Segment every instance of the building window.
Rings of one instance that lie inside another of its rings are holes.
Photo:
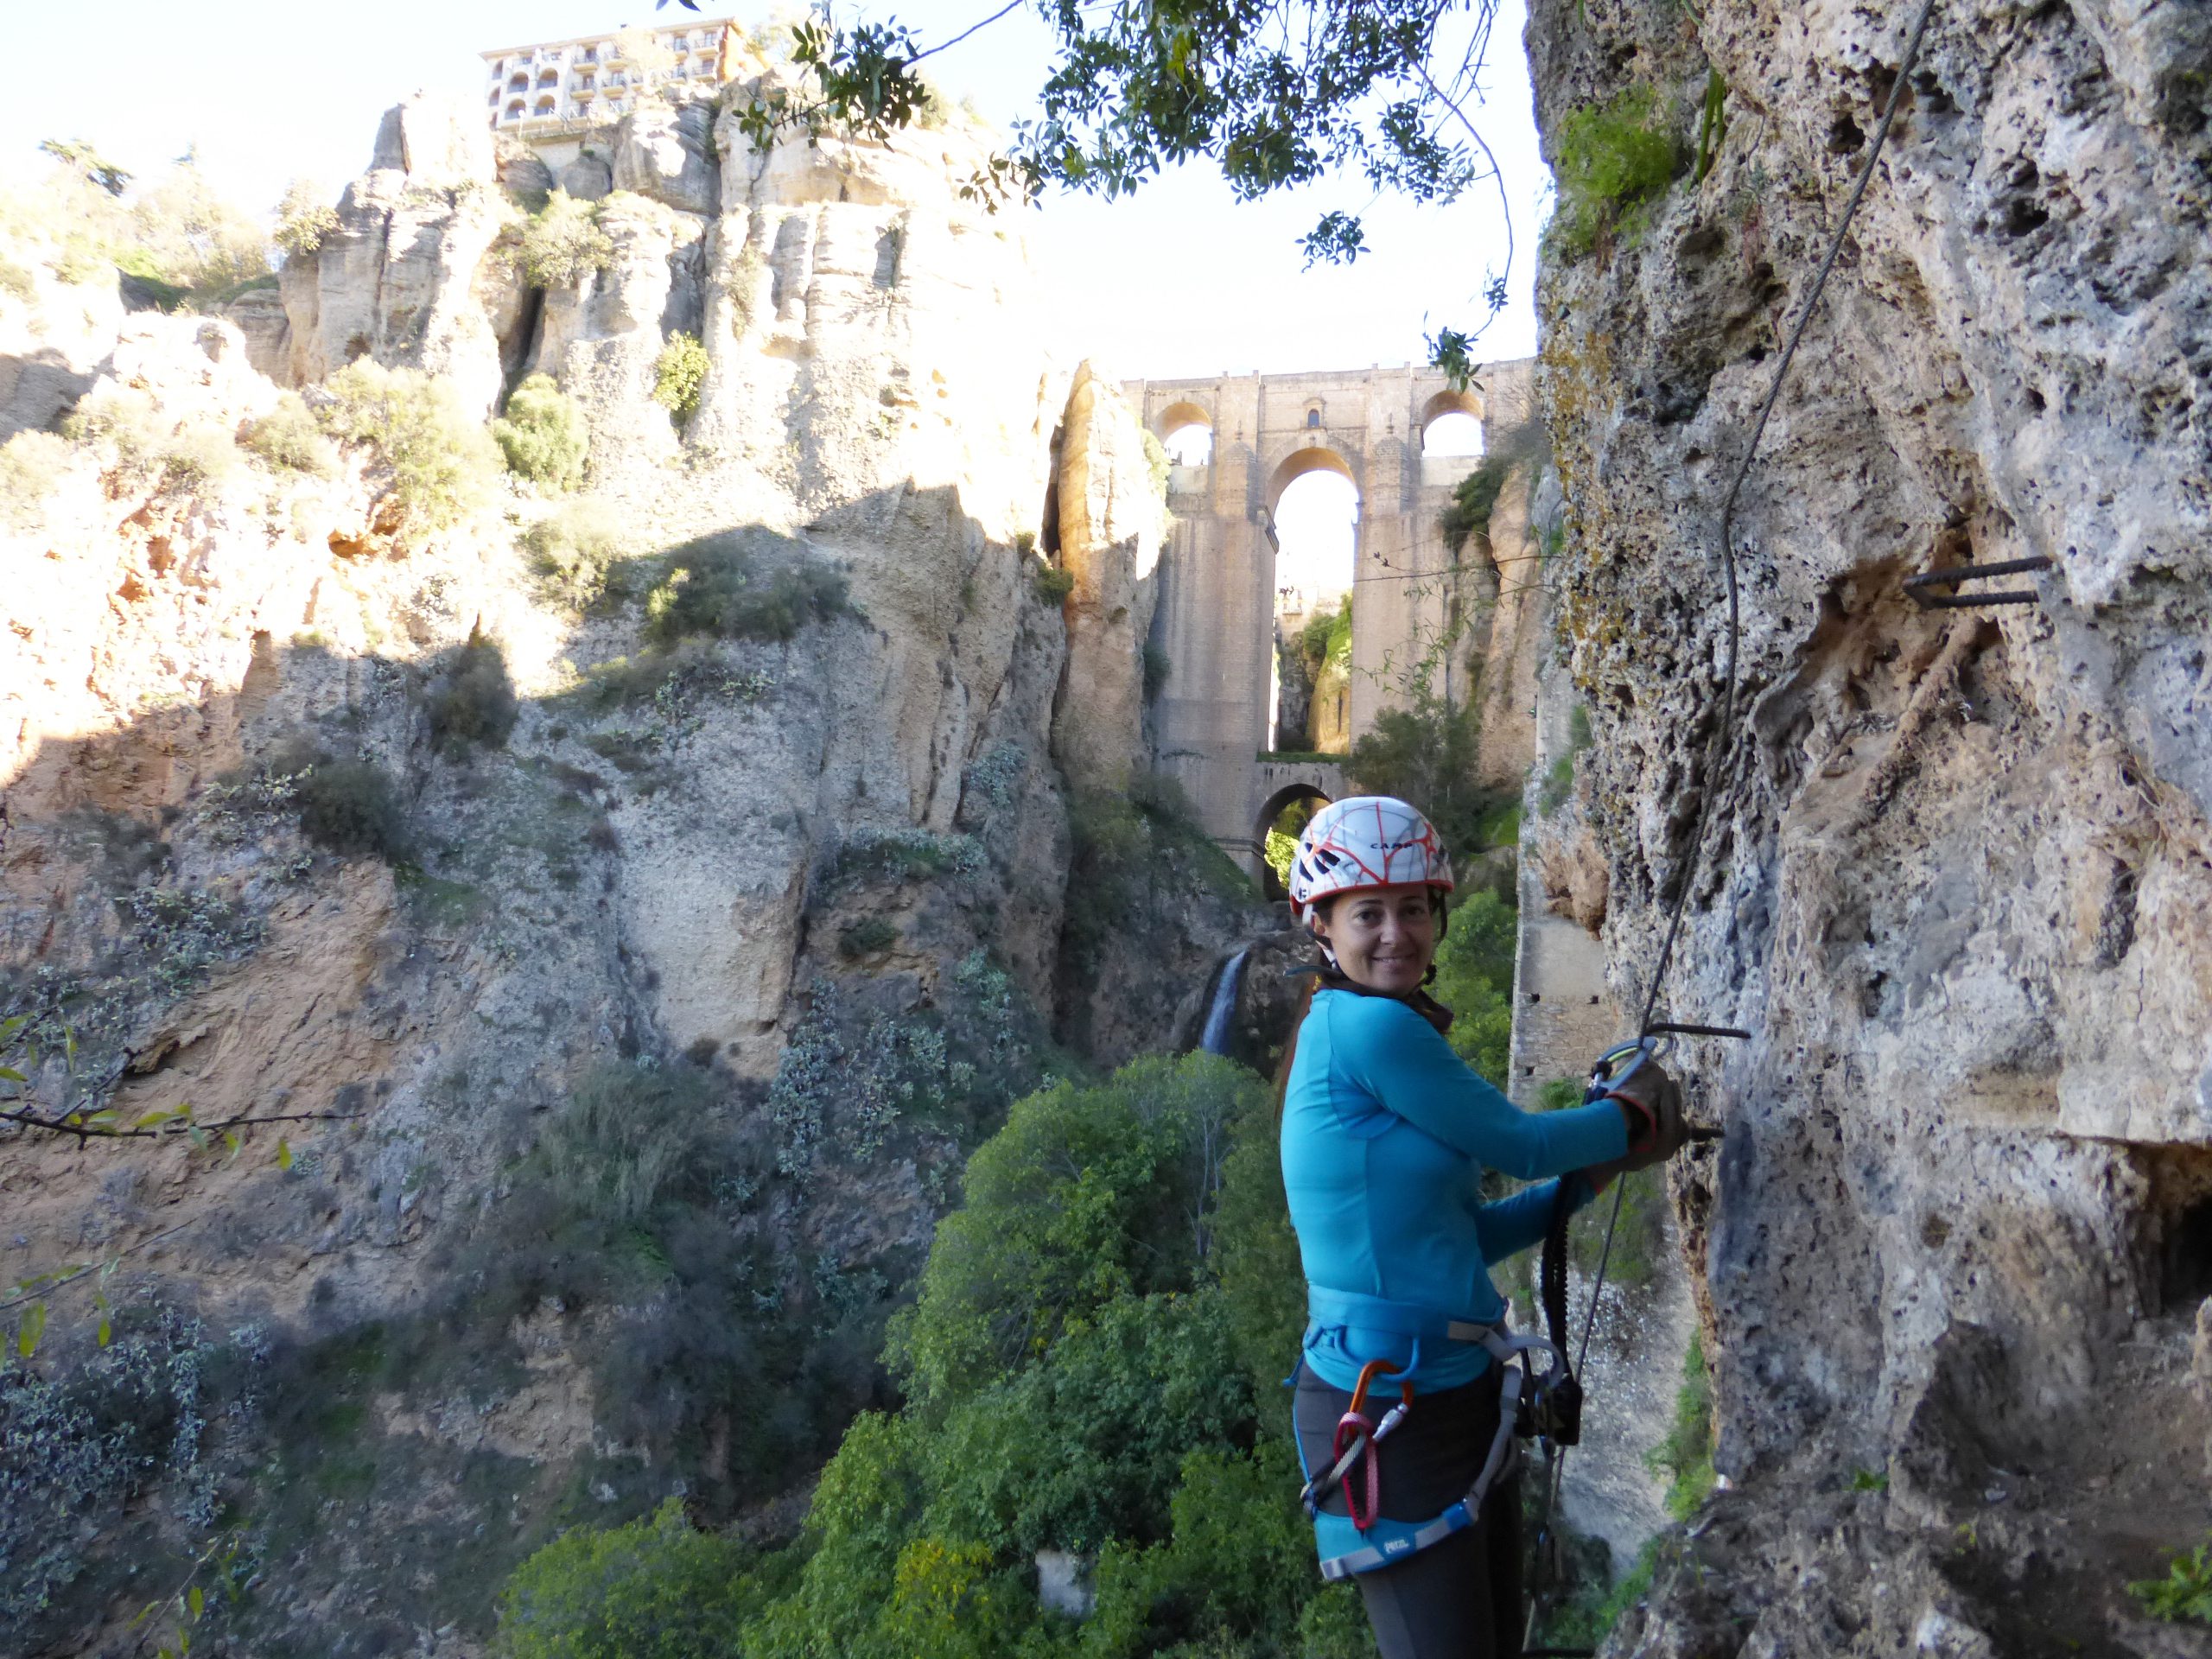
[[[1319,408],[1309,408],[1306,412],[1305,423],[1307,429],[1318,429],[1321,424],[1321,413]]]
[[[537,99],[534,112],[535,115],[541,118],[553,116],[556,112],[556,101],[551,96],[543,96]]]
[[[518,72],[512,76],[508,84],[510,92],[524,92],[528,89],[529,79],[526,73]]]

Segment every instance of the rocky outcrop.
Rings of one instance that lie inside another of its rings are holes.
[[[1061,426],[1056,494],[1060,566],[1074,582],[1065,603],[1070,654],[1052,722],[1055,753],[1071,785],[1079,789],[1117,791],[1125,788],[1142,752],[1145,691],[1142,655],[1157,600],[1155,576],[1165,526],[1165,499],[1151,479],[1142,428],[1114,381],[1096,377],[1087,362],[1077,371]]]
[[[476,111],[418,95],[386,113],[367,172],[348,187],[338,205],[339,223],[312,255],[285,264],[281,289],[290,328],[290,381],[308,384],[365,355],[390,365],[423,369],[448,380],[470,410],[489,413],[502,389],[501,345],[489,318],[481,284],[497,276],[486,270],[486,257],[511,212],[499,192],[492,137]]]
[[[2202,1233],[2212,1179],[2212,746],[2200,717],[2211,542],[2203,87],[2212,24],[2191,8],[1938,3],[1895,130],[1783,394],[1735,522],[1745,605],[1740,783],[1700,872],[1663,1011],[1756,1033],[1689,1056],[1693,1111],[1728,1132],[1676,1173],[1717,1390],[1719,1467],[1734,1484],[1614,1648],[1622,1653],[2163,1650],[2120,1586],[2202,1533],[2206,1408],[2188,1385],[2190,1331],[2209,1284],[2172,1250]],[[1665,194],[1546,264],[1541,380],[1567,511],[1557,578],[1574,675],[1597,728],[1582,804],[1608,868],[1605,930],[1623,1000],[1640,999],[1683,861],[1721,653],[1716,516],[1758,401],[1898,70],[1902,18],[1824,7],[1777,30],[1769,10],[1727,3],[1687,13],[1547,2],[1531,17],[1541,119],[1555,156],[1572,113],[1643,86],[1685,161]],[[2027,607],[1922,611],[1898,585],[1916,570],[2032,556],[2051,560]],[[1689,166],[1707,86],[1723,90],[1727,124],[1700,178]]]
[[[674,105],[665,99],[647,98],[621,120],[615,133],[610,169],[612,188],[644,195],[683,213],[702,215],[716,213],[721,206],[720,170],[714,156],[714,108],[710,103],[692,101]]]

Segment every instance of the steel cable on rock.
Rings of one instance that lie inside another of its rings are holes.
[[[1727,766],[1726,798],[1732,804],[1741,772],[1740,757],[1732,757],[1739,697],[1740,601],[1732,526],[1738,500],[1792,362],[1836,263],[1901,105],[1936,0],[1920,0],[1885,105],[1861,168],[1792,327],[1724,499],[1719,535],[1726,595],[1725,647],[1720,717],[1708,742],[1698,808],[1669,909],[1669,918],[1639,1021],[1639,1038],[1648,1038],[1694,885],[1722,766]],[[1584,1371],[1625,1189],[1625,1179],[1617,1181],[1574,1366],[1576,1376]],[[1567,1448],[1560,1446],[1552,1458],[1538,1539],[1540,1547],[1548,1539],[1562,1480]],[[1529,1655],[1588,1653],[1588,1649],[1530,1648],[1541,1605],[1541,1591],[1533,1588],[1523,1651]]]

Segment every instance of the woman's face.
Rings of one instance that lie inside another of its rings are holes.
[[[1339,896],[1324,911],[1317,908],[1313,913],[1314,933],[1332,948],[1345,976],[1370,989],[1395,995],[1408,993],[1421,985],[1434,955],[1436,921],[1427,886],[1416,883],[1357,890]]]

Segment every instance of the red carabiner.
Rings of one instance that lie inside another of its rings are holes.
[[[1365,1414],[1366,1395],[1376,1375],[1396,1373],[1404,1368],[1396,1363],[1378,1359],[1365,1363],[1358,1376],[1350,1405],[1338,1424],[1332,1445],[1332,1458],[1340,1460],[1358,1440],[1365,1440],[1364,1504],[1354,1489],[1351,1474],[1348,1471],[1341,1481],[1348,1511],[1357,1528],[1363,1532],[1373,1526],[1380,1512],[1380,1468],[1374,1444],[1383,1432]],[[1409,1384],[1401,1383],[1401,1404],[1391,1415],[1401,1417],[1412,1405],[1414,1392]]]

